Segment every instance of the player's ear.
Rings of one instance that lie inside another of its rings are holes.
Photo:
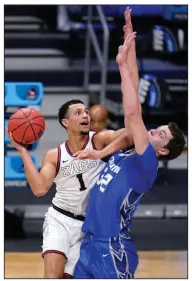
[[[158,153],[159,156],[164,156],[169,154],[169,150],[165,148],[163,148],[159,150]]]
[[[65,128],[68,128],[69,124],[68,120],[66,119],[62,119],[62,123]]]

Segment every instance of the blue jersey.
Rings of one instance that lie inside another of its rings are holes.
[[[142,156],[132,152],[117,151],[110,159],[104,168],[99,177],[91,192],[90,199],[88,205],[86,217],[85,221],[83,225],[82,231],[89,234],[102,237],[111,237],[126,234],[130,232],[130,227],[132,222],[132,218],[142,198],[143,194],[151,188],[157,176],[158,162],[155,151],[150,142]]]

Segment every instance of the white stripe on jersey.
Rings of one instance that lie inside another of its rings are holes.
[[[95,160],[79,160],[72,156],[70,152],[66,141],[60,145],[60,151],[61,153],[59,170],[57,175],[54,181],[56,185],[56,192],[55,196],[51,202],[60,208],[73,213],[77,215],[85,215],[86,210],[90,191],[93,186],[98,178],[99,174],[105,165],[105,164],[101,159]],[[84,148],[94,148],[92,139],[95,133],[93,132],[89,132],[89,138],[87,144]]]

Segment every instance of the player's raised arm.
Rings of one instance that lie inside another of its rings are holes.
[[[136,152],[141,155],[145,150],[149,142],[148,135],[145,125],[144,125],[140,109],[141,104],[136,91],[133,84],[127,62],[127,55],[129,51],[131,45],[135,37],[135,33],[130,34],[132,35],[128,35],[123,45],[119,47],[118,54],[116,60],[119,66],[120,73],[121,77],[121,88],[123,96],[123,100],[124,116],[128,120],[129,124],[129,129],[132,134],[135,146]]]
[[[46,194],[50,188],[53,182],[56,172],[56,165],[53,163],[56,163],[57,153],[57,149],[48,151],[45,156],[43,160],[42,167],[41,171],[39,172],[33,162],[29,153],[25,147],[21,145],[14,141],[14,140],[11,133],[9,133],[8,136],[12,144],[18,151],[19,152],[24,164],[24,168],[28,182],[30,186],[33,193],[37,196],[42,196]]]

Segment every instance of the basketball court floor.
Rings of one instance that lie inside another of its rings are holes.
[[[187,278],[187,251],[140,251],[139,254],[140,260],[138,268],[136,273],[135,278]],[[10,253],[5,253],[5,278],[43,278],[43,260],[41,257],[41,253]]]

